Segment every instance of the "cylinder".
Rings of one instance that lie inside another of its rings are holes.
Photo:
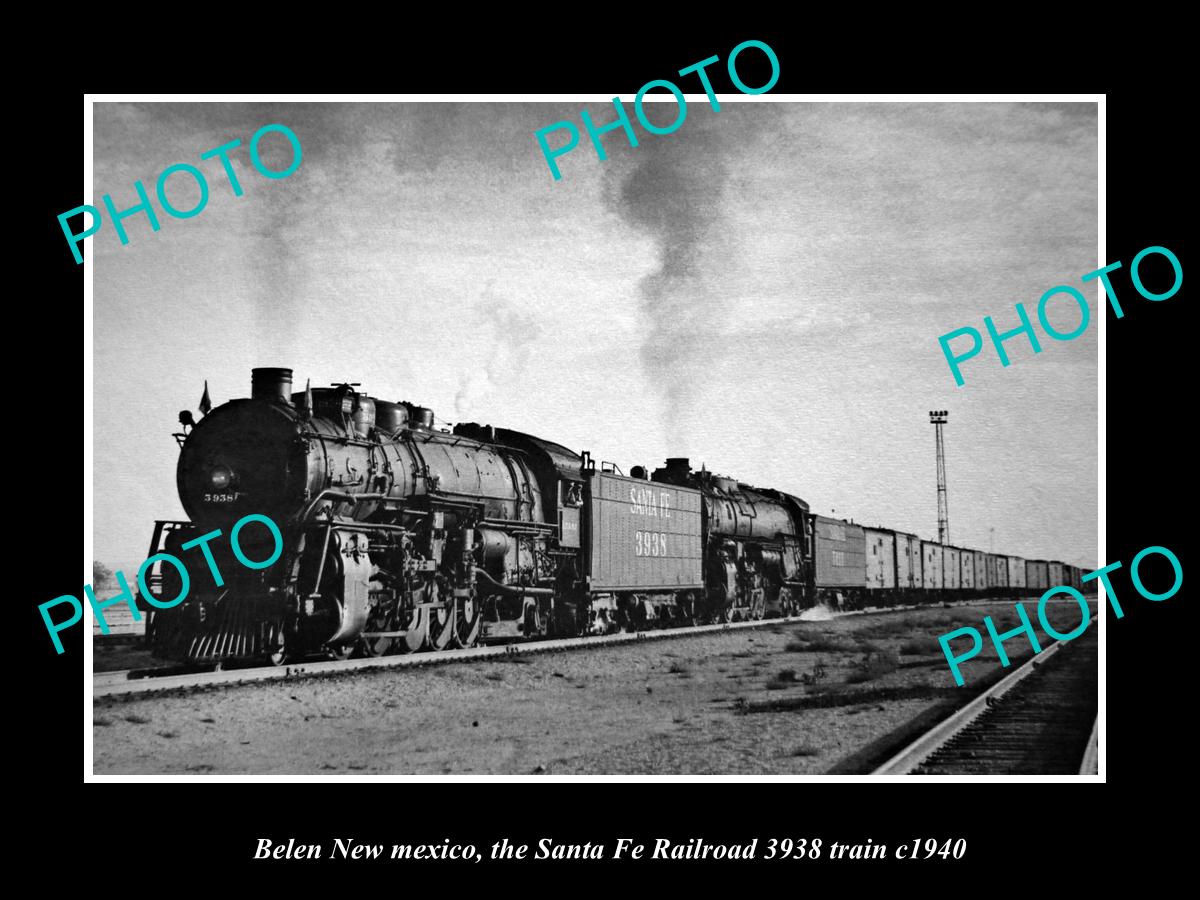
[[[783,564],[785,560],[780,550],[763,548],[760,551],[762,568],[764,572],[771,581],[778,582],[784,580]]]
[[[288,368],[261,367],[252,369],[252,386],[251,397],[256,400],[279,401],[291,406],[292,369]]]
[[[408,420],[408,408],[401,404],[387,401],[375,400],[375,423],[378,430],[388,434],[393,434],[407,426]]]
[[[511,540],[505,532],[497,529],[478,529],[479,542],[484,560],[488,562],[493,562],[506,559],[511,546]]]

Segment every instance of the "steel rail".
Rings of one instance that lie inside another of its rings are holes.
[[[872,772],[873,775],[909,775],[939,749],[971,724],[998,699],[1015,687],[1055,654],[1066,642],[1059,640],[1045,650],[1036,654],[1003,679],[976,697],[949,717],[927,731]]]
[[[1093,726],[1083,758],[1080,767],[1079,774],[1082,776],[1098,775],[1098,715]]]
[[[275,667],[266,666],[130,679],[127,671],[99,673],[93,676],[93,698],[136,695],[191,688],[325,676],[348,672],[415,667],[561,651],[575,650],[772,626],[807,621],[799,616],[792,616],[722,624],[659,629],[648,631],[548,640],[534,640],[483,647],[336,661],[316,661]]]
[[[549,640],[527,640],[466,649],[420,652],[390,656],[343,660],[317,660],[281,666],[263,666],[155,676],[149,673],[131,679],[129,670],[93,674],[92,697],[131,696],[192,688],[325,676],[349,672],[434,665],[612,645],[803,622],[816,622],[851,616],[891,613],[936,608],[927,604],[905,605],[830,612],[822,617],[801,615],[722,624],[661,629],[639,632]],[[983,605],[1001,601],[980,599],[949,602],[952,607]]]

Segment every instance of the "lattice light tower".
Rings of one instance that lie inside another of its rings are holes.
[[[930,411],[930,423],[935,426],[936,444],[937,479],[938,525],[938,537],[939,543],[948,544],[950,540],[945,464],[945,456],[943,434],[943,426],[947,423],[948,411]]]

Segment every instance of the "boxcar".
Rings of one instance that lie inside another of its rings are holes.
[[[609,473],[596,473],[591,477],[588,491],[589,513],[586,519],[585,554],[585,573],[592,591],[680,591],[703,588],[702,567],[701,492],[693,489],[629,478]],[[654,510],[666,510],[668,514],[650,517],[640,513],[642,508],[630,502],[630,488],[644,489],[649,486],[659,494]]]
[[[1028,590],[1044,591],[1050,586],[1048,580],[1048,562],[1044,560],[1027,560],[1026,565],[1026,581],[1025,586]]]
[[[866,587],[869,592],[877,592],[881,591],[892,593],[896,587],[896,536],[894,532],[878,528],[864,528],[866,547],[865,559],[866,571]]]
[[[961,550],[955,547],[945,546],[943,560],[943,587],[949,591],[958,591],[961,585]]]
[[[1007,557],[1009,581],[1007,586],[1014,590],[1026,588],[1026,562],[1023,558],[1012,556]]]
[[[1009,587],[1009,570],[1008,557],[996,554],[989,554],[989,589],[1003,589]]]
[[[1064,563],[1057,561],[1051,561],[1047,562],[1048,570],[1047,578],[1048,582],[1047,587],[1053,587],[1069,584],[1069,576],[1067,572],[1068,567]]]
[[[981,551],[974,551],[975,571],[975,587],[976,591],[986,591],[990,586],[990,580],[991,568],[989,555]]]
[[[965,591],[974,591],[976,587],[975,571],[975,565],[976,551],[963,548],[960,552],[961,571],[960,582],[961,588]]]
[[[1076,587],[1083,593],[1095,593],[1097,588],[1098,579],[1093,579],[1089,581],[1084,581],[1084,576],[1091,573],[1093,570],[1086,567],[1076,568]]]
[[[920,590],[923,586],[921,540],[915,535],[895,531],[896,546],[897,586],[902,591]]]
[[[818,515],[813,515],[815,541],[815,585],[819,598],[839,600],[850,598],[859,598],[864,594],[867,581],[866,562],[866,541],[863,527],[849,522]]]
[[[924,590],[940,590],[944,587],[943,572],[943,546],[939,543],[921,540],[921,547],[923,586]]]
[[[1081,593],[1084,588],[1084,570],[1080,569],[1078,565],[1074,565],[1070,567],[1070,585]]]

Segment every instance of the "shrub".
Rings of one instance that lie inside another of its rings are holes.
[[[856,684],[874,680],[895,671],[899,666],[898,654],[891,651],[873,651],[866,654],[847,678],[847,682]]]
[[[800,678],[801,682],[807,685],[812,685],[817,683],[826,677],[826,669],[822,660],[818,660],[812,672],[803,674]]]

